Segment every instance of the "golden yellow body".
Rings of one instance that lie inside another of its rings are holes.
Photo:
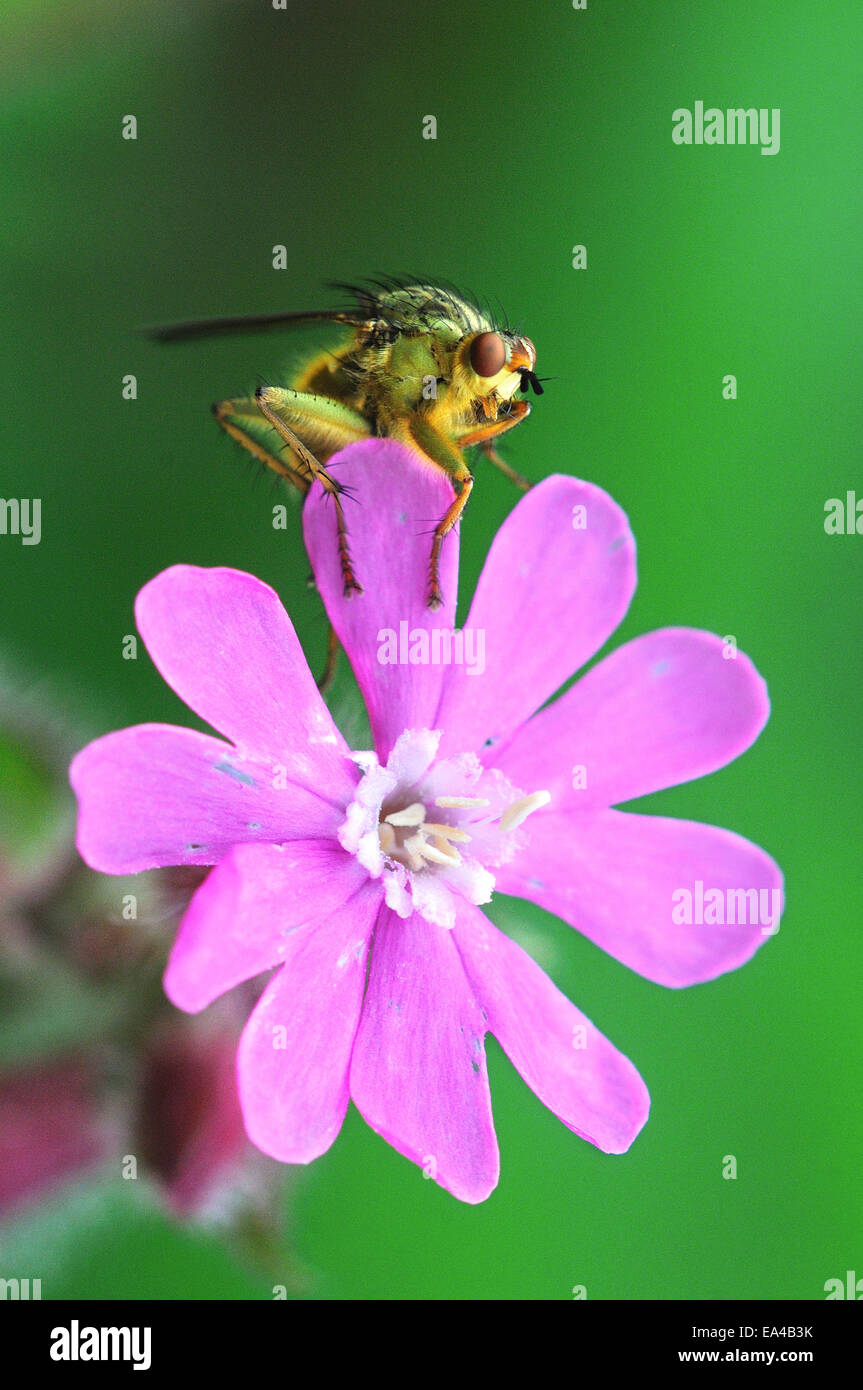
[[[372,289],[351,289],[357,304],[352,310],[278,315],[242,320],[212,320],[159,330],[157,336],[168,339],[321,320],[351,328],[350,338],[335,350],[316,355],[289,386],[261,386],[252,397],[221,401],[213,409],[219,424],[248,451],[305,493],[316,477],[333,498],[338,522],[339,549],[346,594],[362,591],[351,565],[339,485],[325,467],[329,457],[348,444],[371,436],[387,436],[401,441],[450,479],[456,496],[434,530],[430,559],[428,603],[432,608],[440,605],[439,558],[444,537],[457,522],[469,498],[474,479],[462,451],[475,444],[520,487],[529,485],[497,456],[491,441],[526,418],[531,406],[515,392],[543,391],[534,373],[536,354],[531,340],[497,326],[484,312],[451,289],[431,284],[390,281]],[[273,430],[280,440],[274,449]]]

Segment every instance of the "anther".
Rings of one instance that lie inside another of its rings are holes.
[[[448,853],[426,841],[421,834],[406,842],[405,847],[423,859],[441,865],[450,866],[454,863],[461,862],[461,857],[455,848],[451,846]]]
[[[468,809],[487,806],[491,803],[487,799],[479,797],[451,796],[437,796],[435,800],[435,805],[443,809]]]
[[[500,828],[503,833],[507,833],[517,828],[536,810],[552,801],[549,791],[539,791],[518,799],[505,810],[500,819]]]
[[[426,813],[424,804],[416,802],[400,811],[393,812],[385,817],[385,823],[394,826],[401,826],[406,827],[423,825]]]
[[[423,826],[423,830],[439,839],[452,840],[463,843],[471,841],[471,836],[460,828],[445,824],[426,822]]]

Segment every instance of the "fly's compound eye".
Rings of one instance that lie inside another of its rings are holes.
[[[478,335],[470,345],[469,358],[472,368],[479,377],[490,378],[498,374],[506,364],[507,356],[505,343],[498,333],[485,332]]]

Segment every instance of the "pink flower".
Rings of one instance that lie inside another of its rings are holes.
[[[351,521],[352,556],[364,595],[343,598],[332,508],[315,488],[303,512],[306,538],[320,592],[367,702],[376,752],[350,751],[319,695],[290,621],[272,589],[248,575],[227,569],[172,568],[152,580],[137,597],[137,622],[151,655],[166,681],[222,738],[164,725],[143,725],[99,738],[76,757],[70,775],[80,803],[78,846],[88,865],[116,875],[168,864],[215,864],[184,916],[164,982],[173,1003],[194,1013],[237,984],[278,965],[243,1032],[238,1059],[240,1096],[249,1137],[283,1162],[307,1163],[333,1144],[351,1097],[372,1128],[461,1200],[481,1202],[496,1185],[499,1167],[484,1053],[484,1033],[492,1031],[531,1089],[569,1128],[607,1152],[625,1152],[646,1120],[649,1096],[634,1066],[568,1001],[522,949],[480,911],[495,890],[531,899],[561,916],[630,967],[663,984],[679,986],[709,979],[746,961],[765,938],[761,925],[678,925],[672,895],[699,881],[713,889],[779,889],[780,871],[764,852],[728,830],[608,809],[621,802],[705,774],[736,758],[757,736],[769,712],[764,685],[744,655],[725,661],[719,638],[671,628],[636,639],[606,658],[552,706],[535,713],[604,643],[627,610],[635,585],[634,544],[623,513],[603,491],[570,477],[550,477],[526,495],[495,537],[464,630],[484,634],[484,666],[442,662],[442,633],[453,634],[459,542],[451,534],[442,554],[443,609],[427,609],[428,530],[449,504],[450,487],[391,440],[354,445],[332,462],[361,502]]]
[[[108,1134],[99,1121],[95,1100],[96,1072],[85,1055],[40,1060],[0,1075],[0,1213],[35,1198],[106,1161],[110,1150]]]
[[[236,1171],[248,1147],[236,1093],[234,1058],[235,1043],[226,1028],[198,1036],[189,1033],[185,1028],[166,1031],[149,1040],[141,1057],[141,1091],[136,1109],[136,1141],[147,1171],[158,1177],[169,1205],[181,1216],[203,1212]]]

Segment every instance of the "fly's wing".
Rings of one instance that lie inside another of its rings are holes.
[[[314,311],[214,318],[176,323],[141,330],[145,336],[163,342],[178,341],[227,334],[264,331],[269,329],[314,322],[327,322],[360,328],[366,321],[355,313],[333,310]]]
[[[330,288],[347,291],[355,302],[352,308],[213,318],[165,325],[142,330],[146,336],[162,342],[178,341],[227,334],[257,332],[316,322],[331,323],[366,329],[370,332],[397,334],[402,332],[421,331],[423,325],[421,312],[431,300],[447,293],[434,287],[405,280],[392,279],[369,282],[366,286],[330,281]]]

